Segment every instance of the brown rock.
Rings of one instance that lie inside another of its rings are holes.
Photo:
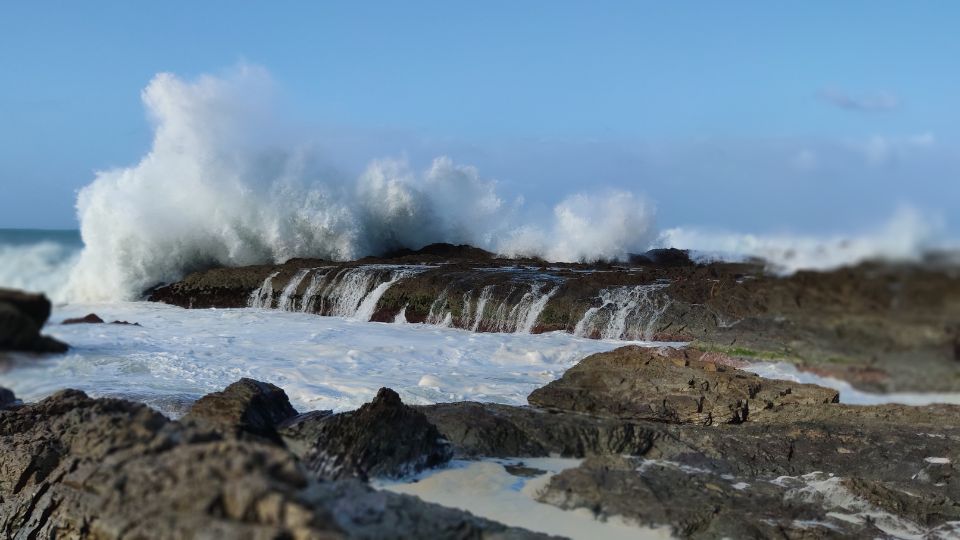
[[[61,323],[65,325],[76,324],[100,324],[104,323],[104,320],[94,313],[91,313],[83,317],[77,318],[69,318],[65,320]]]
[[[247,434],[268,439],[277,442],[281,441],[276,429],[280,424],[298,415],[283,390],[271,384],[244,378],[221,391],[206,395],[196,402],[184,417],[183,421],[192,421],[213,427],[224,432],[239,435]]]
[[[355,411],[334,415],[320,419],[316,431],[318,435],[313,447],[304,458],[307,466],[321,478],[378,477],[398,477],[442,464],[451,458],[452,450],[434,425],[419,411],[403,404],[400,398],[393,390],[381,388],[374,400]]]
[[[424,503],[416,498],[378,491],[356,481],[316,483],[290,451],[261,439],[226,437],[221,433],[170,421],[145,406],[115,399],[91,399],[78,391],[64,391],[36,404],[0,413],[0,537],[45,540],[64,538],[124,539],[237,538],[243,539],[414,538],[462,539],[467,538],[533,539],[545,537],[481,519],[461,511]]]
[[[749,419],[762,418],[785,406],[837,402],[837,391],[812,385],[765,379],[751,373],[713,362],[699,360],[704,354],[694,349],[650,348],[631,346],[588,357],[569,370],[559,379],[533,392],[528,399],[531,405],[550,410],[577,412],[629,420],[643,420],[673,423],[708,425],[745,422]]]

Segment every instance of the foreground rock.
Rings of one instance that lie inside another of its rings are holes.
[[[850,406],[836,403],[833,390],[759,378],[730,366],[729,358],[701,351],[628,347],[586,358],[557,381],[531,394],[529,408],[465,402],[409,408],[393,390],[382,389],[373,401],[354,412],[335,414],[323,410],[297,415],[279,387],[245,379],[196,402],[181,422],[173,422],[141,405],[65,391],[37,403],[0,410],[0,537],[184,538],[189,537],[284,538],[532,538],[536,535],[405,496],[371,490],[363,478],[396,477],[443,464],[453,456],[466,459],[561,456],[585,459],[580,464],[548,478],[535,496],[543,503],[649,526],[667,526],[681,538],[957,538],[960,526],[960,406]],[[504,467],[517,477],[541,474],[521,463]]]
[[[452,457],[452,449],[422,413],[403,404],[395,391],[383,387],[372,402],[353,412],[323,417],[310,433],[313,437],[312,447],[303,457],[308,468],[321,478],[334,479],[356,477],[364,479],[371,477],[399,477],[415,473],[447,462]]]
[[[836,403],[839,397],[837,391],[813,385],[766,379],[717,362],[721,357],[689,349],[655,349],[639,347],[625,347],[615,351],[590,356],[566,372],[563,377],[532,393],[529,397],[530,404],[544,409],[586,413],[599,416],[611,416],[622,419],[710,425],[717,423],[741,423],[747,420],[765,417],[790,405]]]
[[[416,498],[375,491],[355,480],[316,483],[293,454],[267,441],[229,437],[217,432],[173,422],[144,406],[114,399],[91,399],[77,391],[64,391],[36,404],[0,413],[0,536],[8,538],[153,538],[164,539],[195,538],[535,538],[539,535],[510,528],[457,511],[423,503]]]
[[[14,405],[18,403],[14,393],[8,389],[0,387],[0,410]]]
[[[530,395],[530,403],[550,405],[548,410],[473,403],[438,404],[421,409],[454,446],[457,456],[541,457],[555,454],[588,459],[580,466],[553,476],[539,497],[541,501],[570,509],[586,509],[604,516],[623,516],[645,525],[670,525],[677,536],[695,538],[956,537],[960,528],[960,467],[960,406],[909,407],[894,405],[867,407],[836,404],[831,390],[779,381],[757,380],[750,374],[712,362],[699,351],[652,350],[628,347],[586,358],[562,378]],[[706,422],[702,411],[719,407],[721,411],[749,410],[749,415],[724,417],[736,421]],[[704,403],[702,410],[675,404]]]
[[[280,438],[276,430],[280,424],[297,416],[297,412],[291,405],[284,391],[274,385],[245,378],[230,385],[223,391],[210,394],[195,402],[183,419],[212,427],[222,432],[238,435],[252,435],[280,443]]]
[[[960,391],[960,269],[953,263],[935,259],[913,264],[871,263],[824,272],[800,272],[786,277],[771,271],[760,262],[694,264],[684,251],[658,249],[621,264],[557,264],[531,259],[499,259],[486,252],[465,246],[438,245],[383,257],[343,263],[295,258],[283,264],[213,269],[188,275],[182,281],[151,290],[149,299],[187,307],[246,307],[256,299],[258,306],[304,311],[324,315],[343,314],[344,306],[331,300],[338,287],[366,283],[366,292],[379,291],[369,319],[390,323],[402,313],[407,322],[442,323],[478,331],[568,331],[585,336],[696,342],[701,348],[740,358],[786,360],[804,369],[849,381],[858,388],[878,392],[905,391]],[[533,304],[542,309],[528,320]],[[353,316],[361,302],[347,310]]]
[[[42,294],[33,294],[7,289],[0,289],[0,352],[5,350],[46,353],[55,353],[64,352],[68,349],[67,345],[52,338],[41,335],[41,330],[49,317],[51,310],[51,305],[48,299]]]

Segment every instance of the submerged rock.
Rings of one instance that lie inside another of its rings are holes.
[[[75,318],[69,318],[65,320],[61,323],[65,325],[76,324],[100,324],[104,323],[104,320],[94,313],[91,313],[83,317]]]
[[[41,335],[41,330],[50,315],[51,305],[48,299],[42,294],[34,294],[8,289],[0,289],[0,351],[7,350],[46,353],[57,353],[64,352],[68,349],[67,345],[53,338]]]
[[[315,429],[318,437],[304,459],[307,466],[321,478],[378,477],[398,477],[416,472],[445,463],[452,457],[452,450],[434,425],[419,411],[403,404],[399,396],[393,390],[381,388],[374,400],[355,411],[320,418]]]
[[[282,423],[297,416],[297,412],[291,405],[287,396],[283,390],[271,384],[245,378],[228,386],[225,390],[207,395],[198,400],[184,417],[183,421],[194,421],[230,433],[239,435],[248,434],[280,442],[277,427]]]
[[[105,322],[103,319],[94,313],[91,313],[83,317],[65,319],[61,324],[67,325],[80,324],[104,324]],[[127,321],[115,320],[109,324],[129,326],[142,326],[138,323],[132,323]]]

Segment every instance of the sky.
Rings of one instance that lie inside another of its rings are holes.
[[[133,165],[150,149],[153,133],[140,94],[158,72],[170,72],[187,79],[249,63],[268,70],[301,136],[323,144],[337,168],[357,172],[372,158],[400,155],[421,166],[440,154],[474,166],[509,193],[550,204],[567,192],[609,187],[643,193],[655,204],[660,227],[691,226],[747,232],[789,231],[816,234],[872,227],[906,206],[942,223],[946,234],[960,238],[960,68],[959,4],[944,2],[508,2],[31,2],[6,2],[0,21],[0,227],[76,228],[76,191],[93,180],[96,171]]]

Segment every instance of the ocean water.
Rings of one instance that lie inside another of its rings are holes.
[[[0,287],[6,287],[45,293],[55,300],[64,300],[71,271],[77,263],[83,246],[79,230],[52,230],[0,229]]]
[[[522,405],[531,391],[557,378],[585,356],[631,343],[659,346],[667,344],[610,339],[594,340],[559,332],[531,336],[519,327],[517,333],[479,333],[436,325],[366,322],[372,309],[345,310],[348,316],[328,317],[276,309],[189,310],[146,302],[110,302],[90,303],[70,301],[64,289],[83,246],[77,231],[0,230],[0,286],[45,292],[55,300],[54,312],[44,331],[72,345],[69,354],[41,358],[9,354],[0,365],[0,386],[9,387],[25,400],[38,400],[62,388],[78,388],[96,396],[115,396],[141,400],[170,415],[178,416],[190,402],[246,376],[284,387],[298,409],[352,410],[369,400],[382,385],[396,389],[406,402],[421,404],[466,400]],[[797,371],[792,365],[760,362],[748,369],[766,377],[818,384],[839,390],[842,402],[858,404],[960,402],[960,396],[949,394],[873,394],[857,391],[844,382]],[[134,322],[140,325],[61,325],[63,319],[96,313],[104,319]]]
[[[355,409],[372,398],[380,387],[393,387],[407,403],[424,404],[449,401],[472,400],[523,405],[529,392],[551,381],[588,354],[614,349],[625,342],[579,338],[560,332],[536,335],[480,333],[420,324],[372,323],[353,319],[259,309],[193,310],[145,302],[100,304],[68,304],[57,307],[46,332],[72,345],[70,353],[42,358],[18,355],[0,376],[0,385],[11,389],[24,400],[37,400],[65,387],[78,388],[96,396],[117,396],[141,400],[174,417],[188,404],[206,393],[217,391],[245,376],[269,382],[284,388],[297,410],[332,409],[338,411]],[[84,315],[93,311],[107,321],[122,320],[142,325],[61,325],[62,319]]]

